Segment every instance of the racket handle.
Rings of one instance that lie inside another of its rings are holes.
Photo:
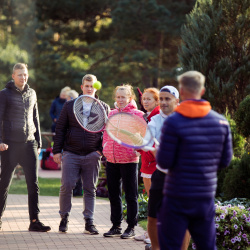
[[[148,146],[146,146],[141,149],[144,151],[155,151],[156,149],[156,148]]]
[[[159,146],[160,144],[156,138],[153,138],[154,141],[156,146]]]

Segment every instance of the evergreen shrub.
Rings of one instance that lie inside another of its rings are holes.
[[[224,194],[225,198],[230,199],[237,197],[238,198],[250,198],[250,156],[249,152],[246,152],[242,157],[240,160],[236,160],[232,161],[232,165],[231,167],[225,175],[224,181],[223,182],[222,191]]]
[[[217,186],[216,197],[218,197],[218,196],[223,198],[224,196],[223,190],[223,186],[224,180],[228,172],[232,169],[239,165],[241,160],[238,158],[233,158],[230,164],[227,168],[221,169],[218,171],[218,179]]]
[[[233,147],[234,156],[236,157],[240,157],[243,155],[245,147],[246,141],[244,137],[242,136],[240,132],[237,128],[236,122],[231,116],[228,112],[229,111],[226,111],[225,116],[229,123],[231,130],[232,135]],[[250,104],[250,102],[248,103]],[[250,109],[250,105],[249,106]],[[249,113],[250,115],[250,112]]]
[[[250,95],[249,95],[240,103],[239,107],[235,113],[234,117],[236,124],[238,132],[244,136],[245,137],[249,137],[250,135]]]

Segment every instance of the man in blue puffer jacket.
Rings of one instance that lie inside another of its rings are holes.
[[[201,97],[205,92],[204,84],[206,79],[202,74],[196,71],[189,71],[178,77],[180,95],[183,102],[176,108],[174,113],[167,118],[162,129],[161,143],[157,155],[157,163],[163,169],[169,169],[165,179],[164,194],[164,198],[158,220],[159,221],[158,230],[160,245],[161,249],[179,250],[181,246],[186,229],[190,231],[192,237],[198,249],[207,250],[212,250],[216,249],[216,235],[214,219],[215,212],[214,199],[217,186],[217,170],[228,166],[232,157],[232,142],[230,128],[228,123],[224,117],[212,110],[209,102],[201,99]]]

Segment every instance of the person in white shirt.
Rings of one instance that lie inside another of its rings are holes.
[[[162,193],[166,171],[162,172],[162,169],[157,165],[157,169],[153,174],[151,180],[151,185],[149,198],[148,203],[148,232],[151,242],[151,246],[150,244],[146,245],[145,249],[149,249],[156,250],[160,249],[158,240],[157,223],[157,214],[161,205],[163,195]],[[160,113],[154,116],[148,124],[148,126],[154,137],[160,142],[161,133],[161,129],[164,122],[167,117],[173,113],[175,108],[179,105],[179,92],[175,87],[171,86],[165,86],[160,89],[159,99],[160,109],[161,107]],[[181,250],[186,250],[188,247],[190,239],[189,233],[187,232],[183,241]]]

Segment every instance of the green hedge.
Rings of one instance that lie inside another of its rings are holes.
[[[231,199],[236,197],[239,198],[250,198],[250,156],[249,152],[246,152],[239,161],[239,159],[237,159],[233,160],[230,167],[226,173],[225,172],[225,177],[223,182],[222,191],[223,192],[226,199]]]
[[[237,127],[238,132],[244,136],[245,137],[249,137],[250,135],[250,95],[248,95],[240,104],[238,109],[235,114],[234,117]]]

